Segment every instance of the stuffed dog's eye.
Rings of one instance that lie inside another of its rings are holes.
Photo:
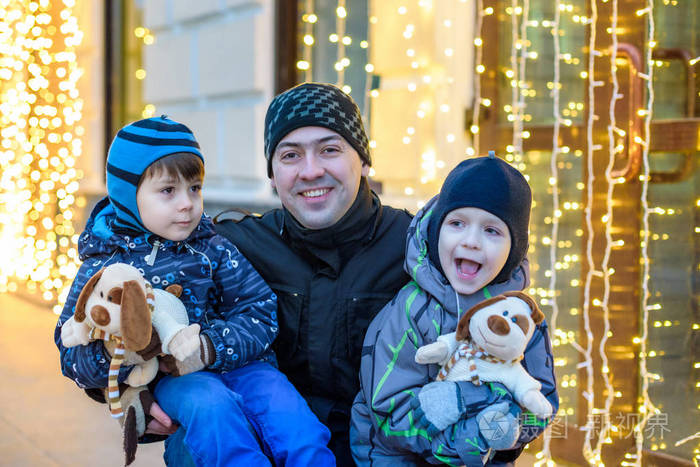
[[[100,297],[103,298],[104,298],[104,296],[103,292],[100,292]]]
[[[520,327],[525,335],[527,335],[529,328],[529,323],[527,317],[520,315],[513,317],[513,321]]]
[[[502,312],[503,316],[508,316],[509,313],[508,310],[506,310]]]
[[[516,317],[513,317],[512,316],[511,321],[515,323],[517,322],[517,318]]]

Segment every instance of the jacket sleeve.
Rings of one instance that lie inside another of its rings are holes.
[[[71,287],[61,314],[58,320],[54,335],[54,340],[59,350],[61,370],[64,375],[74,381],[80,388],[106,388],[111,357],[104,347],[102,341],[95,341],[88,344],[67,348],[61,343],[61,329],[63,324],[74,315],[77,300],[83,287],[90,277],[99,270],[101,266],[94,266],[91,259],[87,259],[80,267]],[[118,379],[122,383],[131,370],[132,366],[123,366],[120,370]]]
[[[211,243],[219,252],[217,265],[214,269],[213,278],[216,285],[217,312],[214,317],[208,316],[201,321],[202,331],[212,341],[216,355],[216,361],[208,367],[210,370],[229,371],[242,366],[249,362],[257,359],[267,350],[278,333],[277,314],[277,300],[275,295],[245,257],[238,250],[233,244],[219,235]]]

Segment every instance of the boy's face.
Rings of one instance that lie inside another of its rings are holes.
[[[491,282],[499,273],[508,259],[511,243],[511,238],[507,225],[498,217],[480,208],[464,207],[449,212],[442,223],[439,234],[438,249],[441,266],[449,282],[458,293],[466,295],[476,292]]]
[[[153,233],[165,239],[173,241],[181,241],[186,239],[198,225],[203,211],[203,203],[201,191],[202,185],[202,179],[186,181],[179,175],[171,175],[165,170],[143,180],[137,192],[137,204],[140,216],[145,227]]]
[[[276,189],[283,205],[305,228],[317,230],[332,226],[346,213],[353,203],[357,195],[361,177],[368,174],[369,168],[360,158],[356,150],[338,133],[323,127],[302,127],[287,134],[278,144],[272,157],[272,174],[271,183]]]

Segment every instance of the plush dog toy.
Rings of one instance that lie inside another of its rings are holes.
[[[486,300],[469,309],[460,319],[456,332],[439,336],[436,342],[421,347],[416,351],[415,362],[425,364],[436,363],[443,365],[436,379],[451,381],[471,381],[478,386],[482,381],[497,382],[505,385],[519,404],[541,418],[546,418],[552,415],[552,406],[540,392],[541,384],[525,371],[520,363],[527,345],[534,332],[535,326],[543,320],[544,316],[532,298],[521,292],[508,292]]]
[[[136,439],[145,432],[145,419],[140,394],[145,391],[144,386],[154,379],[158,370],[158,361],[155,357],[145,360],[137,352],[145,350],[151,341],[153,328],[160,339],[162,353],[171,355],[181,361],[200,350],[199,324],[190,325],[185,307],[178,298],[182,288],[176,285],[170,286],[165,290],[153,289],[135,267],[122,263],[115,263],[100,270],[87,281],[78,298],[74,315],[62,325],[61,334],[63,345],[69,347],[88,344],[92,340],[101,339],[112,358],[110,365],[106,394],[112,416],[118,419],[123,427],[127,465],[135,458]],[[125,381],[130,388],[120,392],[117,377],[122,364],[135,365]]]

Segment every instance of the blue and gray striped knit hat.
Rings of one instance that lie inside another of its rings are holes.
[[[368,141],[359,108],[350,96],[337,87],[331,84],[309,82],[298,85],[276,96],[268,107],[265,119],[264,149],[267,160],[268,177],[272,177],[271,161],[275,150],[280,141],[289,133],[299,128],[310,126],[325,127],[341,135],[357,152],[362,161],[371,167],[371,160]]]
[[[116,227],[138,231],[147,231],[138,212],[136,197],[139,180],[147,168],[156,161],[166,156],[177,153],[191,153],[204,160],[197,142],[191,130],[183,124],[173,121],[163,115],[159,117],[136,121],[122,128],[112,142],[108,154],[106,172],[107,191],[110,201],[116,212]]]

